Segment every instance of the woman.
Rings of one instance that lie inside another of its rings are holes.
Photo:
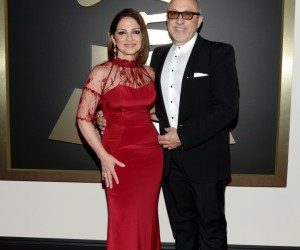
[[[101,161],[103,179],[105,183],[108,206],[108,227],[107,250],[123,249],[136,250],[160,250],[160,240],[157,208],[162,174],[162,150],[157,141],[158,134],[150,118],[149,113],[155,102],[156,96],[154,84],[154,72],[149,66],[145,66],[149,51],[149,41],[146,26],[140,14],[132,9],[123,9],[113,20],[109,31],[108,54],[109,60],[94,67],[88,77],[82,93],[77,113],[77,123],[83,135]],[[100,105],[106,120],[106,130],[101,140],[97,135],[93,123],[96,119],[96,112]]]

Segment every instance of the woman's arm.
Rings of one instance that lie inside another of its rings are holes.
[[[100,65],[93,68],[88,77],[85,85],[82,92],[77,111],[76,117],[78,126],[82,134],[89,145],[94,151],[100,160],[102,169],[102,178],[106,181],[106,186],[112,188],[113,186],[113,178],[118,185],[119,180],[115,170],[115,165],[122,167],[124,167],[124,164],[120,162],[111,155],[107,153],[103,146],[94,126],[93,122],[95,119],[95,114],[99,105],[101,93],[102,93],[102,80],[105,73]]]
[[[102,144],[93,124],[90,122],[83,120],[78,119],[77,122],[79,128],[82,134],[89,145],[94,151],[100,160],[101,161],[102,171],[102,176],[106,183],[106,186],[112,188],[113,186],[113,180],[112,182],[113,178],[117,184],[119,184],[119,180],[117,174],[115,170],[115,165],[119,166],[120,167],[125,167],[125,165],[121,162],[111,155],[107,153]]]

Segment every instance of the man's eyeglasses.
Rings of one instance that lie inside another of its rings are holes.
[[[196,15],[199,16],[200,14],[201,13],[186,11],[182,12],[174,11],[167,11],[167,17],[170,19],[177,19],[181,13],[182,18],[186,20],[191,20],[195,14]]]

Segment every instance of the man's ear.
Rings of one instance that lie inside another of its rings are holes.
[[[197,29],[198,27],[198,30],[201,25],[203,21],[203,17],[201,14],[198,19],[198,24]]]

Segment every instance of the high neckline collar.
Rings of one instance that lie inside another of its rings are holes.
[[[113,64],[124,67],[135,67],[137,66],[136,61],[137,60],[131,60],[116,58],[113,59]]]

